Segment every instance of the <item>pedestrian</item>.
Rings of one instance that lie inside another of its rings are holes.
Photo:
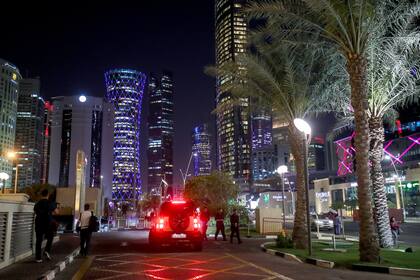
[[[88,253],[91,236],[92,233],[89,227],[91,218],[93,215],[91,211],[89,211],[90,206],[88,205],[90,204],[85,204],[84,207],[84,211],[80,213],[79,225],[80,229],[80,249],[79,254],[82,256],[87,256]]]
[[[398,223],[395,218],[396,217],[391,217],[390,222],[391,231],[392,235],[393,241],[394,246],[397,246],[398,241],[398,237],[400,234],[400,227]]]
[[[36,241],[35,248],[36,262],[39,263],[43,261],[41,249],[44,238],[48,239],[43,254],[47,260],[51,260],[51,251],[53,238],[54,234],[52,213],[56,211],[56,204],[48,199],[49,193],[47,189],[43,189],[41,192],[41,199],[36,203],[34,207],[35,217],[35,227]]]
[[[226,241],[225,229],[224,222],[225,215],[223,210],[221,207],[216,214],[215,216],[216,224],[216,228],[215,239],[216,241],[219,233],[220,231],[223,237],[223,241]]]
[[[238,240],[238,244],[241,244],[242,242],[240,238],[239,225],[239,217],[236,209],[233,209],[233,213],[230,217],[231,229],[230,239],[230,243],[233,243],[233,238],[234,234],[235,234]]]
[[[338,214],[337,212],[334,217],[333,223],[334,225],[334,234],[336,235],[340,235],[341,233],[341,218]]]
[[[210,215],[209,211],[207,207],[205,207],[200,213],[200,219],[202,223],[202,232],[203,238],[204,240],[208,240],[207,236],[208,222],[210,219]]]

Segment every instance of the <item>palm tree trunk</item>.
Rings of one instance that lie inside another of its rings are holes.
[[[381,162],[383,158],[384,131],[382,118],[378,117],[372,117],[369,119],[370,141],[370,161],[372,165],[370,170],[371,176],[373,196],[373,200],[375,207],[375,219],[379,240],[380,246],[386,248],[394,246],[390,227],[390,223],[384,179],[382,169]]]
[[[374,262],[378,260],[379,254],[379,248],[376,233],[374,228],[370,187],[370,178],[368,161],[369,157],[369,139],[368,112],[367,89],[367,75],[366,71],[367,63],[366,59],[355,54],[349,54],[347,60],[347,69],[350,77],[351,93],[351,104],[354,110],[355,132],[356,166],[356,171],[358,187],[358,195],[360,223],[359,252],[361,261]]]
[[[306,220],[306,200],[305,193],[306,195],[304,168],[304,150],[302,146],[303,138],[302,140],[303,135],[295,128],[293,124],[289,124],[289,132],[291,149],[295,164],[296,172],[296,190],[297,192],[296,205],[293,230],[292,237],[295,248],[303,249],[307,249],[307,236],[308,232]]]

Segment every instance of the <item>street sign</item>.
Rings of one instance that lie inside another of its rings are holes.
[[[419,189],[420,184],[419,181],[402,181],[397,185],[400,187],[405,191],[409,191]]]

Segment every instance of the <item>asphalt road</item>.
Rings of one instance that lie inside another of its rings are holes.
[[[83,279],[94,279],[98,280],[113,279],[224,279],[246,280],[251,279],[281,279],[285,280],[302,279],[328,279],[387,280],[412,279],[412,278],[392,276],[381,274],[360,272],[338,269],[331,270],[285,260],[281,258],[263,253],[260,249],[259,245],[267,240],[244,239],[242,244],[210,240],[212,241],[205,242],[203,252],[194,252],[187,248],[165,249],[155,253],[147,244],[147,231],[121,231],[119,232],[99,233],[94,235],[92,241],[91,255],[88,259],[83,258],[79,259],[63,272],[57,275],[56,280],[72,279],[73,275],[86,267],[87,271]]]

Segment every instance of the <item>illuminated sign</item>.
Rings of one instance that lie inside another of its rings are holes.
[[[324,201],[328,201],[328,199],[330,196],[329,192],[319,192],[315,194],[318,199],[322,202]]]
[[[419,189],[420,184],[419,181],[403,181],[399,183],[398,182],[398,187],[400,187],[404,190],[408,191],[412,190]]]

